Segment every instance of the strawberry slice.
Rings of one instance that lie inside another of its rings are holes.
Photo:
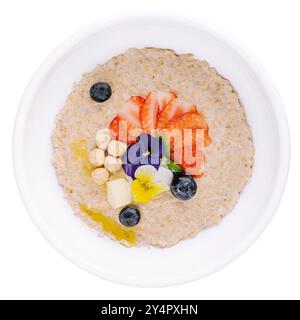
[[[126,119],[130,125],[137,128],[141,127],[140,118],[140,108],[144,105],[145,101],[146,100],[142,97],[138,96],[132,96],[125,104],[122,108],[119,114],[122,118]]]
[[[114,117],[109,126],[110,131],[111,130],[113,140],[114,139],[119,140],[129,144],[135,143],[137,139],[137,137],[141,134],[142,130],[141,128],[136,127],[120,115],[118,115]]]
[[[164,128],[168,129],[169,130],[175,129],[179,129],[183,130],[186,129],[207,129],[208,127],[204,117],[201,113],[197,112],[189,112],[173,118],[170,121],[166,122]]]
[[[186,174],[194,175],[199,177],[203,175],[204,161],[204,147],[208,146],[211,142],[211,139],[208,133],[208,127],[204,117],[200,112],[190,112],[174,118],[166,123],[162,131],[164,135],[169,137],[171,148],[171,159],[180,164],[184,170]],[[186,129],[190,129],[193,131],[189,133]],[[198,130],[200,129],[205,131]]]
[[[111,122],[110,121],[109,127],[113,139],[119,140],[119,125],[120,119],[118,114],[117,116],[115,116]]]
[[[201,177],[204,171],[204,149],[203,132],[199,129],[191,129],[192,131],[187,134],[186,132],[176,131],[170,136],[171,158],[174,162],[180,164],[186,174]]]
[[[181,116],[174,118],[166,123],[164,127],[167,131],[170,131],[174,129],[178,129],[182,131],[182,137],[183,135],[184,129],[204,129],[204,133],[203,131],[204,137],[204,146],[207,147],[212,141],[209,135],[208,130],[208,126],[203,115],[201,113],[197,112],[188,112],[190,113],[186,113]]]
[[[204,174],[204,146],[205,142],[203,140],[203,133],[198,129],[192,129],[192,135],[186,136],[185,135],[184,140],[182,154],[182,168],[184,169],[185,173],[191,175],[195,176],[200,177]]]
[[[174,118],[182,115],[186,113],[196,112],[197,110],[195,105],[187,102],[182,99],[178,98],[171,100],[160,112],[158,116],[158,120],[157,125],[158,129],[160,129],[164,127],[167,122]]]
[[[138,96],[133,96],[125,103],[120,112],[111,122],[109,127],[113,134],[115,139],[130,143],[134,143],[137,137],[141,132],[140,113],[140,109],[146,100],[142,97]]]
[[[193,164],[188,164],[184,162],[183,161],[182,167],[184,170],[185,174],[194,176],[198,178],[202,177],[204,174],[204,155],[202,155],[200,161],[198,159],[198,163],[196,160]],[[202,159],[203,156],[203,161]]]
[[[143,131],[150,133],[151,129],[156,129],[158,110],[159,112],[159,103],[155,93],[151,92],[150,92],[146,98],[146,99],[145,103],[141,106],[140,111],[140,120]]]
[[[159,107],[159,111],[163,110],[170,102],[176,98],[177,98],[176,94],[173,92],[165,92],[159,91],[155,93],[158,101]]]

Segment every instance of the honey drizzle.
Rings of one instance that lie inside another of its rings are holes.
[[[86,205],[82,204],[79,205],[81,211],[85,213],[90,218],[97,223],[101,224],[103,231],[112,234],[115,239],[119,241],[126,240],[129,244],[134,245],[136,242],[135,232],[127,230],[118,224],[116,221],[97,210],[88,208]]]
[[[87,144],[88,144],[86,140],[81,140],[77,141],[74,141],[70,144],[74,159],[77,160],[81,161],[82,165],[82,170],[84,174],[85,175],[89,177],[90,177],[93,168],[89,161],[89,158]]]

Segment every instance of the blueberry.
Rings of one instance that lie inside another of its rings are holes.
[[[104,82],[97,82],[99,83],[95,83],[90,89],[90,95],[93,100],[100,103],[105,101],[109,99],[112,93],[111,87],[110,87],[108,83]]]
[[[179,175],[175,175],[171,185],[171,191],[173,195],[177,198],[181,200],[188,200],[192,198],[196,193],[197,189],[197,185],[195,181],[192,176],[181,174],[177,174]]]
[[[121,223],[122,224],[127,227],[132,227],[138,224],[140,220],[140,214],[139,210],[135,207],[131,206],[129,206],[122,209],[119,215],[119,219]]]

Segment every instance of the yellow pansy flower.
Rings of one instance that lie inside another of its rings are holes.
[[[153,199],[161,193],[169,190],[169,186],[165,183],[156,181],[157,170],[153,166],[149,165],[145,165],[138,168],[135,173],[135,179],[132,183],[131,190],[134,200],[135,201],[141,203],[146,203]]]

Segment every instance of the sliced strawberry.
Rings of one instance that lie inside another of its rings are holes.
[[[145,103],[141,106],[140,111],[140,120],[142,129],[146,132],[150,133],[151,129],[156,129],[158,110],[159,112],[159,107],[158,100],[155,94],[156,93],[150,92],[146,98],[146,99]]]
[[[159,111],[163,110],[170,102],[176,98],[177,98],[176,94],[173,92],[165,92],[159,91],[155,93],[155,94],[157,98],[159,106]]]
[[[111,122],[109,126],[109,128],[111,131],[113,135],[113,139],[119,140],[125,142],[129,144],[135,143],[137,138],[140,134],[141,132],[141,128],[138,128],[133,125],[120,115],[117,115]]]
[[[186,113],[195,112],[197,111],[196,106],[193,104],[187,102],[182,99],[178,98],[171,100],[160,112],[158,116],[158,120],[157,125],[158,129],[160,129],[164,127],[167,122],[174,118],[182,115]]]
[[[204,131],[203,133],[202,131],[204,142],[204,146],[206,147],[212,142],[210,137],[208,133],[208,126],[203,115],[201,113],[197,112],[190,112],[182,115],[183,116],[176,117],[166,123],[163,130],[167,135],[170,134],[173,129],[179,129],[181,133],[182,138],[183,136],[185,128],[186,129],[203,129]]]
[[[171,159],[176,163],[180,164],[186,174],[197,176],[199,177],[203,175],[204,167],[204,152],[203,131],[200,129],[191,129],[192,131],[188,133],[181,131],[174,131],[170,137],[169,135],[170,140],[171,150]]]
[[[128,121],[129,124],[137,128],[141,127],[140,118],[140,109],[145,102],[145,98],[138,96],[132,96],[125,104],[122,108],[120,112],[120,116]]]
[[[204,149],[203,132],[198,129],[192,129],[192,135],[186,136],[184,137],[182,161],[182,168],[184,169],[185,173],[190,175],[197,176],[202,176],[204,172]]]
[[[109,129],[111,130],[111,134],[113,134],[113,139],[119,140],[119,124],[120,120],[119,115],[118,115],[113,118],[114,119],[110,122]]]
[[[212,140],[210,136],[209,135],[209,131],[210,130],[206,129],[204,131],[204,145],[205,147],[209,146],[212,142]]]
[[[201,163],[201,161],[198,165],[197,162],[194,162],[194,163],[190,165],[190,164],[183,163],[182,167],[184,170],[185,174],[194,176],[198,178],[202,177],[204,174],[204,163]]]
[[[208,133],[208,127],[204,117],[201,113],[195,112],[190,112],[174,118],[166,123],[163,130],[162,129],[163,135],[169,137],[171,148],[171,159],[180,164],[184,170],[186,174],[194,175],[199,177],[203,175],[204,161],[204,147],[208,146],[211,142],[211,139]],[[189,128],[193,131],[188,131]]]
[[[183,130],[186,129],[207,129],[207,125],[204,117],[201,113],[197,112],[189,112],[173,118],[170,121],[166,122],[164,128],[169,129],[167,130],[175,129],[179,129]]]
[[[141,132],[140,113],[140,109],[146,100],[142,97],[138,96],[133,96],[125,103],[120,112],[111,122],[109,127],[113,133],[115,139],[130,143],[134,143],[137,137]]]

